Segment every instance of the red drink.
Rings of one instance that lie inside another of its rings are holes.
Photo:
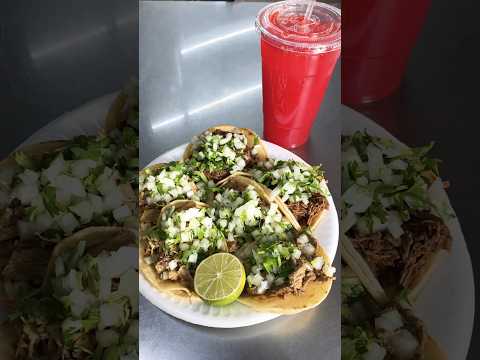
[[[418,0],[414,1],[396,0],[343,0],[342,5],[343,12],[342,67],[342,103],[351,105],[375,101],[385,98],[398,88],[405,72],[409,56],[422,27],[430,5],[431,0]]]
[[[284,147],[291,148],[303,145],[308,139],[310,131],[320,106],[340,52],[341,28],[341,17],[339,9],[322,3],[315,3],[310,19],[305,19],[307,4],[292,4],[285,1],[270,5],[261,10],[257,19],[257,26],[261,32],[264,132],[265,138]]]

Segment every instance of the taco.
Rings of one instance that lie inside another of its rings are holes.
[[[385,301],[385,297],[381,294],[380,288],[385,289],[387,299],[404,290],[408,292],[411,299],[415,299],[432,272],[435,265],[451,248],[451,236],[446,223],[452,215],[446,204],[440,203],[432,195],[436,188],[441,187],[437,166],[438,161],[426,156],[431,146],[414,149],[402,148],[389,140],[373,137],[366,133],[357,132],[354,135],[342,138],[342,241],[342,256],[352,269],[366,279],[378,301]]]
[[[326,183],[323,172],[319,166],[311,166],[299,161],[291,160],[275,160],[269,159],[259,163],[249,171],[256,181],[264,185],[269,193],[278,204],[282,207],[287,207],[290,211],[288,216],[294,215],[292,221],[299,224],[299,227],[304,228],[309,227],[312,231],[317,226],[329,207],[328,196],[330,196]]]
[[[160,208],[175,200],[190,200],[204,202],[209,201],[212,192],[216,187],[212,180],[208,180],[203,172],[193,169],[188,163],[182,162],[171,162],[164,164],[156,164],[148,167],[141,171],[139,181],[139,205],[142,210],[146,208]]]
[[[2,201],[2,209],[0,213],[2,232],[2,276],[8,286],[18,282],[31,282],[34,286],[41,282],[53,245],[77,231],[92,225],[103,225],[136,226],[136,196],[127,180],[117,171],[110,139],[102,137],[81,136],[68,141],[42,143],[28,146],[15,153],[0,163],[0,197]]]
[[[270,311],[282,313],[293,313],[315,306],[325,298],[330,288],[334,270],[319,245],[306,235],[298,236],[292,225],[280,210],[277,204],[269,201],[261,186],[250,179],[240,176],[231,176],[221,186],[210,205],[187,200],[177,200],[163,207],[161,211],[153,208],[144,213],[141,220],[140,269],[145,278],[158,290],[191,301],[200,301],[199,297],[194,293],[193,282],[196,267],[202,259],[219,252],[233,253],[243,262],[247,275],[247,286],[239,301],[261,311]],[[154,220],[159,214],[158,221]]]
[[[56,246],[52,256],[42,290],[34,292],[19,300],[7,326],[16,334],[14,349],[15,359],[76,359],[99,358],[119,359],[123,356],[138,356],[138,269],[136,239],[136,234],[131,230],[114,227],[92,227],[80,231]]]
[[[117,165],[117,169],[122,177],[126,178],[136,192],[138,188],[139,150],[139,105],[138,82],[133,80],[118,95],[110,107],[105,122],[105,131],[106,135],[116,147],[114,154],[114,160]]]
[[[193,291],[193,281],[194,269],[201,259],[205,258],[212,253],[218,251],[218,244],[222,245],[225,239],[222,232],[214,225],[213,216],[213,209],[208,208],[206,204],[189,200],[176,200],[160,209],[150,209],[143,213],[140,223],[140,234],[139,255],[140,271],[148,282],[159,291],[169,293],[170,295],[191,300],[200,300]]]
[[[363,286],[359,279],[349,267],[342,267],[342,359],[396,359],[409,360],[432,359],[447,359],[446,355],[434,340],[428,334],[422,321],[416,317],[408,303],[403,301],[391,302],[383,305],[376,303]]]
[[[138,129],[139,111],[139,95],[138,80],[131,80],[129,84],[116,96],[108,111],[105,121],[105,132],[110,133],[116,129],[121,130],[127,127],[135,128]]]
[[[331,287],[335,270],[327,256],[316,240],[306,233],[299,234],[277,203],[270,201],[262,186],[249,178],[237,175],[229,177],[221,186],[225,191],[217,194],[213,203],[218,212],[220,227],[226,229],[230,241],[234,245],[234,253],[243,263],[247,276],[247,285],[238,301],[259,311],[273,312],[286,314],[299,312],[314,307],[326,298]]]
[[[192,143],[188,145],[183,155],[183,160],[188,162],[197,169],[203,172],[208,179],[217,182],[236,172],[240,172],[249,167],[255,162],[267,159],[267,151],[259,137],[252,130],[245,128],[240,128],[228,125],[220,125],[215,127],[210,128],[192,139]]]

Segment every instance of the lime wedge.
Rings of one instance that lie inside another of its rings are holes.
[[[225,306],[235,301],[241,294],[245,285],[246,277],[244,267],[237,257],[228,253],[218,253],[208,257],[201,262],[197,268],[194,279],[194,288],[196,293],[206,302],[215,306]]]

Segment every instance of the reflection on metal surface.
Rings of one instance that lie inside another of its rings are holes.
[[[165,125],[171,124],[179,120],[183,119],[185,115],[182,114],[168,119],[157,122],[153,124],[152,125],[152,130],[157,130],[161,127]]]
[[[191,116],[200,112],[206,110],[215,106],[226,102],[255,91],[261,89],[261,83],[256,85],[234,93],[220,99],[213,101],[195,109],[188,111],[187,115]],[[179,120],[183,119],[186,115],[177,115],[166,120],[162,120],[151,125],[152,130],[157,130],[164,125],[171,124]]]
[[[67,38],[56,43],[54,45],[31,50],[31,55],[32,59],[36,60],[43,57],[55,55],[56,53],[67,50],[69,48],[74,47],[78,47],[81,43],[90,41],[94,38],[107,32],[109,28],[106,24],[93,30],[77,35]]]
[[[232,94],[218,100],[214,101],[195,109],[188,112],[188,115],[193,115],[197,113],[205,110],[230,100],[234,99],[238,97],[260,89],[261,88],[261,84],[257,84],[257,85],[247,88],[241,91],[236,92]]]
[[[227,34],[223,36],[216,37],[206,41],[190,47],[181,50],[181,54],[184,55],[190,52],[206,46],[238,36],[255,30],[255,27],[250,27],[248,28],[232,32]]]

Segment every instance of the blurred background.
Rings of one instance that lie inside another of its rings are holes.
[[[475,44],[480,35],[473,1],[423,0],[414,1],[344,0],[342,5],[342,102],[346,105],[378,123],[407,145],[416,146],[436,142],[431,155],[442,160],[440,170],[442,177],[450,182],[449,197],[460,221],[472,260],[475,278],[480,275],[480,248],[477,238],[478,215],[476,210],[479,200],[476,189],[480,181],[480,153],[477,149],[478,137],[477,105],[480,56]],[[480,359],[480,346],[476,340],[480,328],[476,321],[468,359]],[[445,294],[445,296],[460,297],[463,294]],[[451,308],[452,313],[463,310]]]
[[[0,157],[5,156],[35,131],[62,114],[75,108],[92,99],[120,89],[133,77],[138,77],[138,3],[134,1],[97,1],[67,2],[58,0],[39,2],[23,2],[9,1],[3,2],[0,14],[0,127],[2,138],[0,145]]]

